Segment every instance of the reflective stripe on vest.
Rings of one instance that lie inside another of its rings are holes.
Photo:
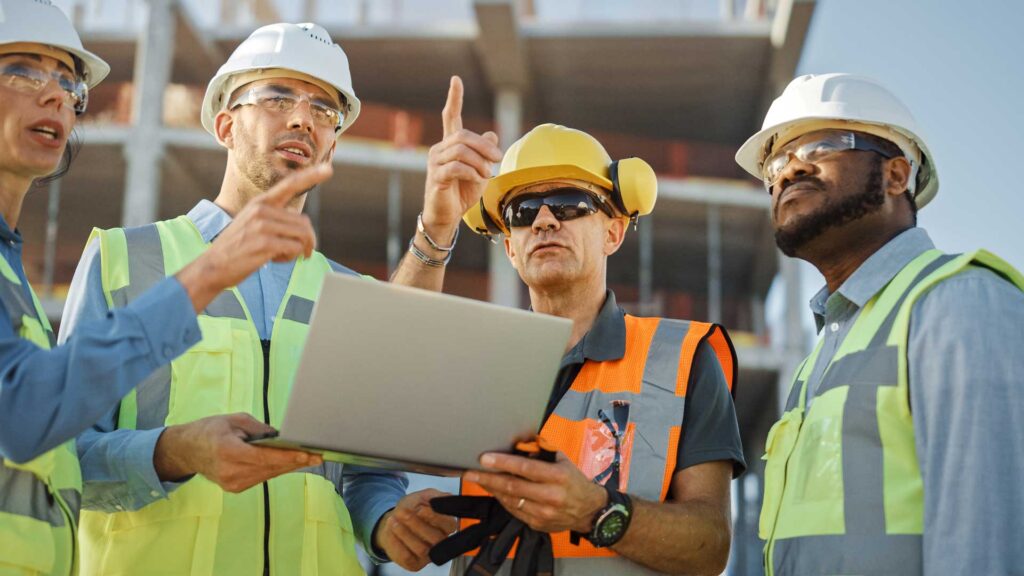
[[[11,568],[17,573],[34,573],[66,576],[77,571],[74,539],[81,498],[81,476],[73,441],[69,441],[30,461],[21,464],[0,458],[0,574],[7,573],[4,568]],[[51,348],[54,343],[53,332],[38,300],[30,287],[24,286],[8,261],[0,256],[0,298],[15,330],[19,336],[45,349]]]
[[[604,485],[617,477],[619,490],[649,501],[663,502],[668,494],[675,469],[687,390],[693,360],[699,344],[706,342],[712,347],[732,391],[736,375],[735,353],[725,330],[718,325],[656,318],[640,318],[627,315],[624,319],[626,327],[626,349],[622,360],[602,362],[587,361],[541,430],[541,436],[569,458],[588,477]],[[560,575],[587,574],[655,574],[642,566],[617,556],[611,549],[594,547],[584,539],[577,546],[570,543],[568,532],[552,533],[553,552],[556,559],[555,572]],[[463,482],[462,493],[469,495],[487,494],[479,485]],[[466,556],[453,561],[454,573],[468,566]],[[499,574],[509,573],[511,562],[505,562]],[[472,525],[473,521],[462,521],[462,529]]]
[[[796,373],[783,418],[770,431],[766,452],[765,495],[760,534],[766,541],[765,558],[767,574],[919,574],[922,570],[923,484],[917,460],[909,402],[906,355],[911,310],[919,295],[940,281],[975,263],[994,269],[1024,289],[1024,278],[1003,262],[985,252],[956,257],[931,250],[916,258],[864,307],[824,374],[810,409],[806,411],[807,381],[821,350],[821,342]]]
[[[269,574],[363,574],[357,558],[351,520],[334,484],[341,479],[342,465],[328,461],[322,465],[287,474],[238,494],[228,494],[202,476],[195,476],[164,499],[136,511],[111,514],[87,512],[82,515],[83,569],[91,574],[143,573],[153,563],[190,574],[263,573],[265,516],[269,502]],[[279,426],[306,334],[314,300],[330,264],[317,252],[312,258],[297,261],[271,336],[268,397],[264,400],[262,344],[243,300],[234,287],[219,294],[198,317],[203,339],[169,366],[156,372],[121,402],[119,428],[149,429],[187,422],[216,413],[246,412],[263,421],[264,404],[269,408],[271,425]],[[207,247],[191,220],[183,217],[133,229],[93,232],[101,247],[104,291],[111,306],[124,306],[201,254]],[[146,527],[159,521],[163,527],[160,540],[151,539]]]

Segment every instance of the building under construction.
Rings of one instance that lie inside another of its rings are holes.
[[[731,332],[741,365],[736,403],[750,472],[734,485],[734,542],[729,574],[760,573],[760,544],[756,538],[765,433],[778,415],[780,390],[805,352],[796,265],[777,254],[768,217],[769,196],[732,161],[736,148],[758,128],[767,106],[794,75],[815,3],[796,0],[647,0],[629,3],[582,0],[55,0],[73,19],[87,47],[112,64],[112,75],[90,95],[90,109],[77,130],[83,146],[67,178],[29,193],[21,220],[26,236],[25,269],[52,319],[58,322],[66,291],[91,228],[136,225],[179,215],[219,191],[227,154],[199,124],[199,109],[206,84],[234,48],[257,26],[276,21],[314,21],[325,26],[349,57],[356,93],[364,104],[359,119],[337,142],[334,178],[311,195],[306,207],[318,230],[319,247],[327,256],[363,273],[385,279],[402,256],[422,203],[428,147],[442,138],[440,115],[451,74],[460,75],[465,85],[464,125],[476,131],[495,130],[505,148],[536,123],[553,122],[594,133],[614,158],[637,156],[647,159],[659,175],[659,203],[609,262],[609,285],[631,313],[722,322]],[[525,308],[526,291],[499,246],[465,233],[447,270],[445,292]],[[778,276],[783,287],[782,326],[767,326],[765,308],[768,291]],[[391,565],[383,573],[402,573]]]

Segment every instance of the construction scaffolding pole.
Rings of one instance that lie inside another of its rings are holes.
[[[148,10],[146,26],[140,31],[133,78],[135,89],[132,105],[132,129],[129,133],[124,152],[127,165],[122,221],[125,226],[138,226],[157,220],[160,188],[160,171],[164,148],[161,134],[164,92],[170,80],[174,49],[176,0],[147,0]]]
[[[490,246],[489,259],[489,298],[491,302],[512,307],[520,307],[520,280],[517,273],[508,260],[503,245],[500,241]],[[499,137],[499,145],[504,151],[517,140],[521,134],[522,116],[522,95],[518,90],[498,89],[495,99],[495,115]]]
[[[707,287],[708,297],[708,321],[715,323],[722,323],[722,253],[721,230],[721,215],[719,206],[712,204],[707,206],[707,272],[708,283]]]
[[[394,273],[403,254],[401,238],[401,204],[402,200],[401,173],[395,169],[389,172],[387,195],[387,260],[388,278]]]

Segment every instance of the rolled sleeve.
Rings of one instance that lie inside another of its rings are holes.
[[[374,549],[372,541],[373,531],[381,517],[388,511],[396,506],[405,495],[408,484],[408,478],[404,473],[393,471],[346,464],[343,469],[342,479],[343,497],[352,519],[355,533],[368,555],[378,564],[388,560],[379,556]]]
[[[698,347],[691,370],[687,391],[682,430],[678,452],[676,472],[698,464],[716,461],[730,461],[733,466],[733,478],[739,477],[745,470],[746,466],[735,406],[722,368],[714,352],[706,342]]]

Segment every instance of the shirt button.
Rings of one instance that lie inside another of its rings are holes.
[[[115,504],[115,509],[120,510],[118,511],[123,511],[124,509],[124,507],[122,505],[118,504],[116,506]]]
[[[154,498],[158,498],[160,495],[160,493],[159,492],[155,490],[151,490],[150,492],[150,496]]]
[[[837,322],[833,322],[830,326],[830,329],[833,333],[838,331],[839,329],[839,325]]]
[[[171,358],[173,355],[173,350],[170,345],[166,345],[163,349],[164,356],[167,358]]]

